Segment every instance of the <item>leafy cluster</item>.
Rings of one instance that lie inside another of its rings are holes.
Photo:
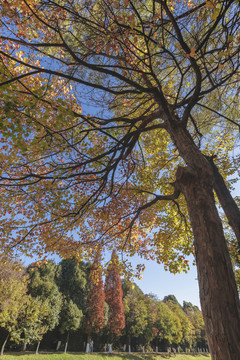
[[[173,295],[166,296],[161,302],[154,295],[144,295],[142,291],[134,284],[123,282],[124,294],[124,307],[126,322],[125,333],[127,338],[127,342],[133,346],[136,350],[140,345],[145,347],[154,349],[157,347],[163,351],[167,351],[167,347],[172,346],[176,348],[189,349],[196,349],[202,347],[206,348],[206,338],[204,325],[201,311],[190,303],[184,302],[183,307],[179,304]]]

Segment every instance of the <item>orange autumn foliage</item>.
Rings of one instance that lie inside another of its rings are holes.
[[[118,259],[117,255],[115,251],[113,251],[110,263],[108,267],[108,271],[105,282],[105,291],[106,301],[109,307],[109,312],[108,327],[111,335],[115,334],[118,335],[122,332],[121,331],[125,326],[125,320],[123,302],[123,296],[122,285],[119,273],[118,266]]]

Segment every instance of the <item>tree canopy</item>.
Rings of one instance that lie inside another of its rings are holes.
[[[229,154],[240,128],[238,99],[239,59],[239,15],[238,2],[234,0],[198,1],[149,0],[139,1],[30,0],[18,1],[5,0],[1,5],[1,101],[4,109],[1,114],[1,198],[3,205],[0,235],[3,248],[10,251],[17,246],[24,251],[53,251],[82,259],[85,254],[92,255],[99,246],[157,259],[173,272],[189,268],[185,255],[194,253],[196,257],[202,306],[213,359],[238,359],[240,336],[239,322],[240,312],[239,301],[221,221],[215,203],[214,190],[240,245],[239,210],[223,180],[237,169]]]
[[[219,1],[215,4],[189,2],[188,6],[170,1],[125,2],[116,1],[111,4],[104,1],[83,2],[75,1],[27,1],[10,3],[5,0],[1,6],[2,14],[1,26],[3,31],[1,50],[2,78],[1,90],[3,109],[1,116],[1,138],[2,154],[1,169],[2,199],[7,204],[2,217],[2,245],[8,249],[15,245],[28,251],[35,249],[39,254],[43,249],[82,256],[91,254],[93,246],[99,243],[112,248],[112,241],[119,250],[154,257],[174,271],[189,267],[184,256],[193,251],[190,226],[185,201],[172,186],[178,166],[188,162],[182,146],[178,146],[165,118],[177,117],[175,121],[183,124],[189,137],[196,144],[195,149],[209,156],[216,156],[225,176],[234,172],[227,152],[231,149],[234,130],[238,131],[237,112],[238,43],[234,35],[239,22],[235,1]],[[79,237],[71,233],[78,228]]]

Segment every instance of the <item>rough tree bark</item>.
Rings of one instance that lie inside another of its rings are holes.
[[[217,167],[214,163],[213,157],[209,157],[208,159],[212,167],[214,178],[214,189],[216,193],[222,207],[228,220],[229,224],[232,228],[235,234],[236,238],[237,239],[239,248],[240,248],[240,210],[237,205],[232,196],[224,181],[224,180],[219,171]]]
[[[214,198],[213,189],[215,180],[212,168],[209,162],[196,146],[187,130],[176,121],[168,121],[169,126],[168,130],[181,156],[185,161],[187,167],[179,167],[176,176],[175,187],[185,196],[193,232],[194,236],[194,244],[199,283],[200,299],[212,360],[239,360],[240,348],[240,304],[235,280],[230,257],[225,239],[221,220],[217,210]]]
[[[213,192],[213,175],[209,173],[209,169],[194,170],[188,167],[179,167],[176,177],[176,185],[184,195],[186,200],[191,221],[194,237],[195,254],[198,272],[201,305],[206,328],[209,346],[213,360],[239,360],[240,348],[240,305],[235,281],[230,258],[225,240],[221,221],[215,204]]]

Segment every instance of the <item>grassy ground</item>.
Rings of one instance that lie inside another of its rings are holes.
[[[66,354],[60,353],[56,354],[42,353],[38,355],[31,353],[25,354],[27,353],[9,353],[1,357],[1,360],[158,360],[169,359],[168,355],[163,353],[159,355],[151,354],[107,354],[98,353],[94,354],[76,354],[78,353],[70,354],[72,353]],[[211,360],[210,355],[204,354],[200,355],[182,354],[177,354],[175,358],[172,353],[171,358],[172,360],[176,359],[177,360]]]

